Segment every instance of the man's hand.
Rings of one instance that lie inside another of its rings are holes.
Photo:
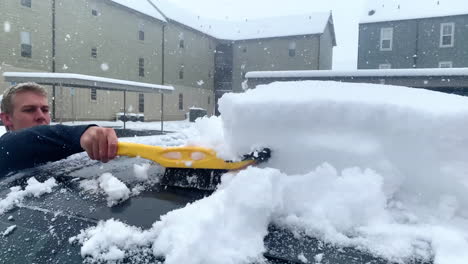
[[[80,143],[81,147],[85,150],[91,159],[106,162],[114,158],[115,158],[117,150],[117,137],[114,129],[110,128],[105,128],[94,126],[88,128],[83,134],[80,139]]]

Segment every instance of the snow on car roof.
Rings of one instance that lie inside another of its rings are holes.
[[[436,17],[460,15],[468,15],[468,5],[466,0],[416,0],[406,1],[384,0],[368,0],[367,5],[361,18],[360,23],[367,23],[402,20]]]
[[[227,93],[219,100],[221,117],[199,119],[192,128],[182,131],[177,140],[187,140],[187,145],[200,145],[214,148],[224,158],[231,158],[257,147],[271,147],[273,157],[265,164],[226,174],[218,190],[211,195],[163,215],[150,228],[144,229],[113,218],[102,221],[75,234],[69,241],[81,245],[81,254],[97,261],[119,261],[130,255],[139,247],[146,247],[148,253],[165,257],[165,263],[248,263],[260,260],[265,249],[264,240],[269,224],[273,223],[294,231],[297,236],[312,236],[337,246],[356,247],[386,258],[392,262],[405,262],[420,259],[429,264],[435,259],[438,264],[468,263],[468,221],[467,162],[468,136],[468,98],[420,89],[385,85],[312,81],[276,82],[241,93]],[[130,138],[138,143],[174,145],[173,135],[164,135],[165,139],[154,137]],[[104,168],[93,173],[105,173]],[[13,195],[7,200],[14,202]]]
[[[162,21],[166,21],[163,15],[162,15],[146,0],[111,0],[114,2],[119,4],[130,8],[135,10],[139,12],[155,18]]]
[[[315,34],[319,34],[324,32],[326,26],[329,21],[331,14],[327,12],[312,12],[307,14],[290,16],[277,17],[253,19],[234,20],[227,17],[225,20],[212,19],[201,15],[197,15],[189,11],[163,0],[151,0],[161,11],[166,17],[170,19],[202,32],[219,39],[234,40],[242,40],[264,38]]]

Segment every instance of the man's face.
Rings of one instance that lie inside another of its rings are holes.
[[[13,107],[13,112],[9,114],[3,112],[1,115],[2,120],[5,126],[9,128],[9,130],[13,131],[40,125],[46,125],[50,124],[50,120],[49,107],[47,97],[35,92],[26,91],[24,92],[20,92],[16,94],[12,97]]]

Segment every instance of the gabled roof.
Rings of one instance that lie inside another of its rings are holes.
[[[461,15],[468,14],[468,4],[467,0],[407,0],[403,1],[387,0],[368,0],[364,13],[361,18],[360,23],[367,23],[393,21],[415,19]]]
[[[167,20],[172,20],[186,26],[221,40],[240,40],[257,39],[279,37],[305,35],[322,34],[328,24],[332,25],[331,31],[333,35],[333,40],[335,40],[332,16],[329,12],[318,12],[300,15],[265,18],[249,20],[250,19],[240,20],[235,20],[228,18],[224,20],[218,20],[194,14],[164,0],[147,0],[152,2],[157,9],[164,15]]]
[[[134,10],[141,13],[157,19],[161,21],[166,22],[163,15],[156,10],[147,0],[111,0],[111,1]]]

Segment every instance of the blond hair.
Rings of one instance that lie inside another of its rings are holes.
[[[12,86],[4,92],[0,107],[2,113],[12,114],[14,109],[13,102],[13,96],[21,92],[33,92],[45,96],[43,97],[47,97],[47,90],[38,84],[33,82],[26,82],[24,83],[20,83],[13,86]]]

